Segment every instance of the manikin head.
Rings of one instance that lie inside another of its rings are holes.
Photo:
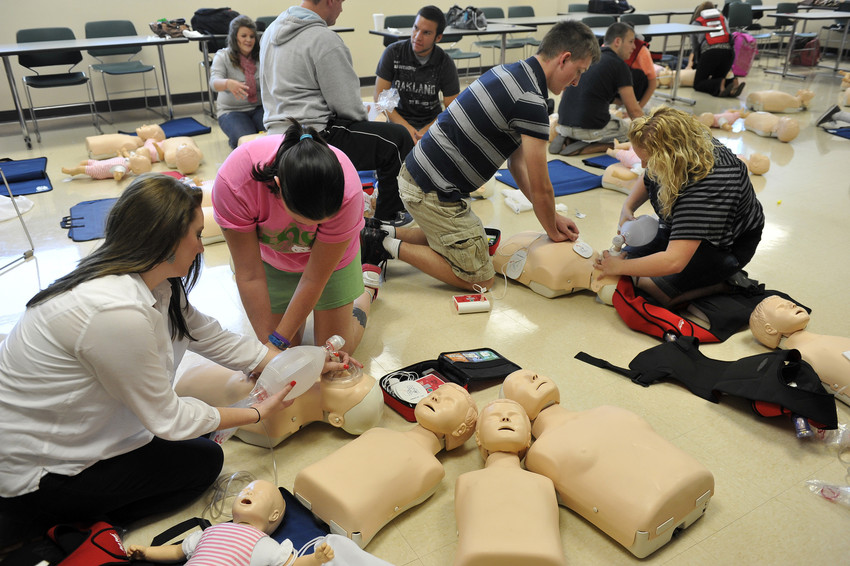
[[[414,415],[419,425],[433,433],[439,438],[445,438],[445,450],[451,450],[461,445],[473,435],[478,414],[477,406],[467,391],[455,383],[446,383],[418,402],[414,410]]]
[[[765,346],[772,348],[777,348],[783,335],[787,336],[804,329],[808,325],[810,318],[808,312],[803,308],[786,299],[775,295],[766,298],[755,307],[750,317],[749,324],[750,329],[756,339]]]
[[[502,397],[518,402],[522,406],[530,419],[535,420],[541,411],[547,407],[560,403],[560,393],[556,385],[548,377],[540,375],[530,370],[522,369],[511,373],[505,379],[502,386]]]
[[[750,173],[754,175],[762,175],[768,172],[770,167],[770,159],[767,155],[759,153],[754,153],[747,157],[742,159],[747,166]]]
[[[143,125],[136,129],[136,135],[144,141],[151,139],[157,141],[161,141],[165,140],[165,133],[159,125],[151,124]]]
[[[152,168],[151,160],[149,156],[144,155],[143,153],[131,152],[128,157],[129,161],[129,167],[132,172],[137,175],[144,173],[150,172]]]
[[[378,425],[383,412],[383,397],[377,382],[374,378],[362,372],[341,371],[322,376],[320,384],[322,392],[322,408],[328,423],[335,427],[341,428],[350,434],[358,435]]]
[[[800,103],[803,108],[807,108],[809,103],[814,97],[815,93],[809,89],[801,89],[796,92],[796,96],[800,101]]]
[[[713,127],[715,118],[714,114],[711,112],[703,112],[697,116],[697,120],[701,123],[710,128]]]
[[[523,407],[517,402],[510,399],[496,399],[488,404],[481,410],[476,427],[475,437],[481,454],[485,461],[492,452],[503,452],[517,455],[522,460],[531,444],[531,423]]]
[[[232,505],[232,516],[235,523],[249,524],[268,534],[272,534],[282,522],[285,511],[285,503],[283,497],[278,488],[268,481],[264,480],[255,480],[246,486],[236,497]]]
[[[781,117],[778,121],[775,132],[776,138],[783,142],[789,142],[796,138],[799,133],[800,129],[799,123],[796,119],[788,117]]]
[[[189,175],[197,171],[200,165],[202,155],[199,149],[195,146],[188,144],[182,144],[177,149],[175,156],[177,169],[182,175]]]

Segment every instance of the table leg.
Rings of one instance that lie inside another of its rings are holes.
[[[507,33],[502,33],[501,36],[501,49],[500,64],[504,65],[506,60],[506,37]]]
[[[167,70],[163,49],[163,47],[160,43],[157,47],[158,51],[165,94],[168,118],[173,120],[173,107]]]
[[[789,40],[784,63],[782,71],[771,69],[765,69],[765,73],[775,74],[779,74],[784,78],[789,77],[805,79],[805,76],[797,74],[788,73],[788,69],[792,55],[794,43],[796,36],[796,29],[798,22],[795,18],[792,22],[791,34]]]
[[[662,55],[665,55],[667,47],[668,37],[666,34],[664,37],[662,49]],[[672,14],[668,13],[666,23],[670,23],[671,22]],[[683,36],[682,41],[684,41],[684,37]]]
[[[850,27],[850,20],[844,20],[844,30],[841,43],[840,48],[836,56],[836,62],[834,72],[837,72],[842,58],[846,42],[847,36],[848,27]]]
[[[202,48],[203,64],[206,80],[209,110],[207,112],[213,119],[216,115],[213,104],[212,88],[210,83],[211,77],[209,58],[209,51],[208,42],[202,40],[201,43]],[[503,52],[503,58],[504,56],[504,50]]]
[[[2,58],[8,82],[19,120],[24,140],[28,149],[32,149],[32,144],[22,109],[11,66],[8,56],[4,55]]]
[[[680,42],[679,51],[677,61],[677,67],[675,72],[671,94],[660,93],[656,90],[654,95],[667,99],[672,103],[680,101],[689,105],[695,105],[696,100],[677,96],[681,66],[683,58],[685,45],[684,36],[682,36],[682,40]]]

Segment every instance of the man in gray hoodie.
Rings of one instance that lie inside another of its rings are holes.
[[[403,161],[414,145],[404,126],[390,123],[369,121],[361,98],[359,80],[354,70],[350,52],[338,35],[327,26],[333,26],[342,10],[343,0],[303,0],[300,6],[293,6],[278,16],[262,35],[260,47],[260,75],[265,127],[269,133],[283,133],[287,126],[287,118],[294,118],[304,126],[311,126],[322,132],[328,143],[343,150],[358,170],[376,170],[379,191],[375,216],[385,222],[401,225],[410,221],[398,194],[397,177]]]

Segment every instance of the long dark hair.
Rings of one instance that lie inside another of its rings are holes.
[[[92,253],[81,260],[75,269],[32,297],[26,306],[35,306],[71,289],[84,282],[110,275],[121,275],[146,272],[171,257],[181,240],[187,233],[196,212],[201,205],[203,193],[200,188],[187,185],[170,176],[152,173],[139,176],[130,183],[111,209],[106,222],[104,243]],[[172,294],[169,306],[169,318],[171,334],[192,339],[183,314],[187,295],[199,278],[202,262],[200,253],[195,259],[185,278],[169,278]]]
[[[248,15],[241,15],[232,19],[229,25],[229,29],[227,39],[228,56],[232,64],[237,68],[241,69],[240,52],[238,45],[238,32],[241,27],[245,27],[250,29],[254,32],[255,42],[251,53],[250,58],[257,62],[259,58],[260,43],[257,34],[257,29],[256,24]]]
[[[318,132],[313,127],[303,128],[295,119],[289,118],[291,124],[287,129],[274,159],[268,163],[255,165],[252,171],[252,178],[265,184],[274,195],[282,199],[290,211],[312,220],[318,220],[331,217],[341,209],[344,194],[345,182],[344,174],[338,158]],[[275,181],[275,176],[280,180],[280,188]]]

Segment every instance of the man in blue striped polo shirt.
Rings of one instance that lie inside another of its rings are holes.
[[[385,225],[370,224],[362,233],[363,256],[374,262],[396,257],[443,282],[465,290],[492,286],[495,276],[483,224],[463,199],[490,179],[505,161],[520,189],[533,204],[535,214],[549,238],[555,241],[576,241],[579,231],[573,221],[555,212],[554,192],[548,175],[546,150],[549,135],[548,90],[559,95],[566,87],[577,85],[583,72],[600,57],[598,41],[588,27],[578,21],[565,21],[557,24],[546,34],[536,54],[525,60],[492,68],[465,89],[439,117],[407,157],[399,175],[400,196],[419,228],[395,228]]]

